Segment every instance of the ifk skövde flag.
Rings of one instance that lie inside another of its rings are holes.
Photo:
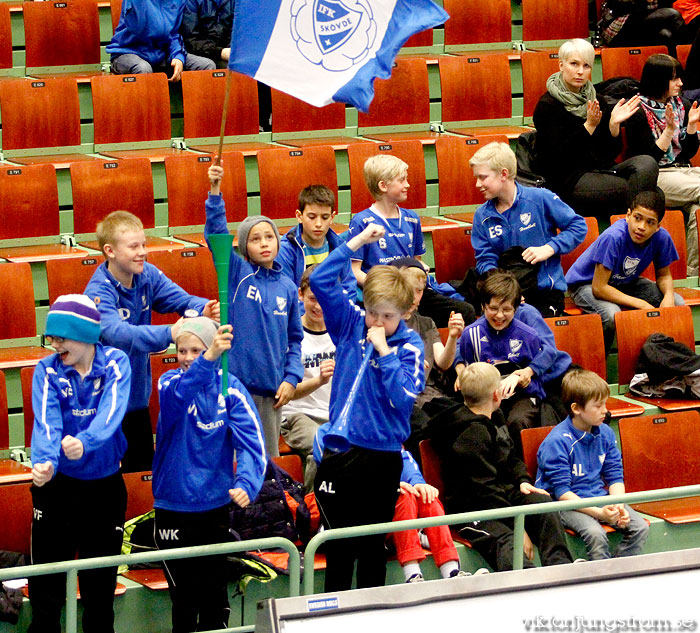
[[[366,113],[374,95],[373,82],[375,78],[389,78],[396,53],[412,34],[445,23],[449,15],[430,0],[236,0],[229,68],[252,77],[268,85],[318,107],[335,102],[347,102]]]

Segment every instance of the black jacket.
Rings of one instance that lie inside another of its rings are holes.
[[[584,127],[585,120],[567,111],[564,105],[546,92],[540,99],[533,114],[533,121],[537,131],[537,164],[538,172],[545,177],[547,187],[566,200],[571,194],[578,180],[586,173],[611,168],[622,147],[621,136],[612,137],[609,130],[609,113],[602,102],[603,116],[592,136]]]
[[[643,110],[641,108],[625,123],[629,156],[645,154],[652,156],[658,163],[665,154],[657,145]],[[673,164],[688,163],[697,152],[700,145],[697,134],[688,134],[681,141],[682,150]],[[686,99],[681,97],[685,110],[683,126],[687,126],[689,111],[692,104]]]
[[[470,511],[509,507],[508,497],[524,482],[530,482],[524,462],[515,456],[513,445],[502,413],[498,409],[493,415],[493,419],[475,414],[464,405],[449,409],[429,422],[429,433],[432,444],[442,463],[442,474],[445,487],[445,505],[447,512],[452,514]]]
[[[673,378],[690,374],[700,369],[700,356],[681,342],[677,342],[669,336],[659,333],[654,333],[647,338],[642,347],[637,363],[635,374],[647,373],[651,384],[659,384]]]
[[[234,0],[186,0],[180,32],[184,41],[187,52],[208,58],[222,65],[221,50],[230,46],[233,22],[234,6]]]

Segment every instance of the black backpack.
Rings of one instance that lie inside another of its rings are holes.
[[[540,187],[544,187],[545,183],[545,178],[537,174],[536,151],[536,129],[522,133],[518,138],[515,152],[517,164],[517,170],[516,181],[525,186]]]

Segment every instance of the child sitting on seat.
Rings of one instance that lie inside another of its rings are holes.
[[[582,369],[574,369],[567,373],[562,382],[562,398],[571,415],[555,427],[542,442],[537,453],[538,467],[536,484],[547,490],[553,498],[564,501],[585,498],[601,498],[625,493],[621,456],[617,446],[614,432],[604,423],[607,411],[605,405],[610,392],[607,383],[595,373]],[[589,558],[595,560],[610,558],[611,554],[603,523],[610,525],[622,534],[623,538],[614,555],[619,557],[640,554],[648,535],[648,526],[642,517],[626,504],[607,504],[560,512],[563,524],[572,530],[584,540]]]

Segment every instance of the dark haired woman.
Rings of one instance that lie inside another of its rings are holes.
[[[641,96],[641,109],[627,121],[627,136],[630,154],[635,155],[645,154],[653,157],[659,165],[658,185],[665,194],[667,207],[681,207],[686,217],[688,257],[688,276],[698,275],[698,242],[695,212],[700,206],[700,168],[691,166],[690,161],[700,146],[697,133],[700,110],[696,102],[691,103],[680,95],[683,84],[682,77],[683,70],[676,58],[663,54],[655,54],[648,58],[643,69],[640,88]]]

